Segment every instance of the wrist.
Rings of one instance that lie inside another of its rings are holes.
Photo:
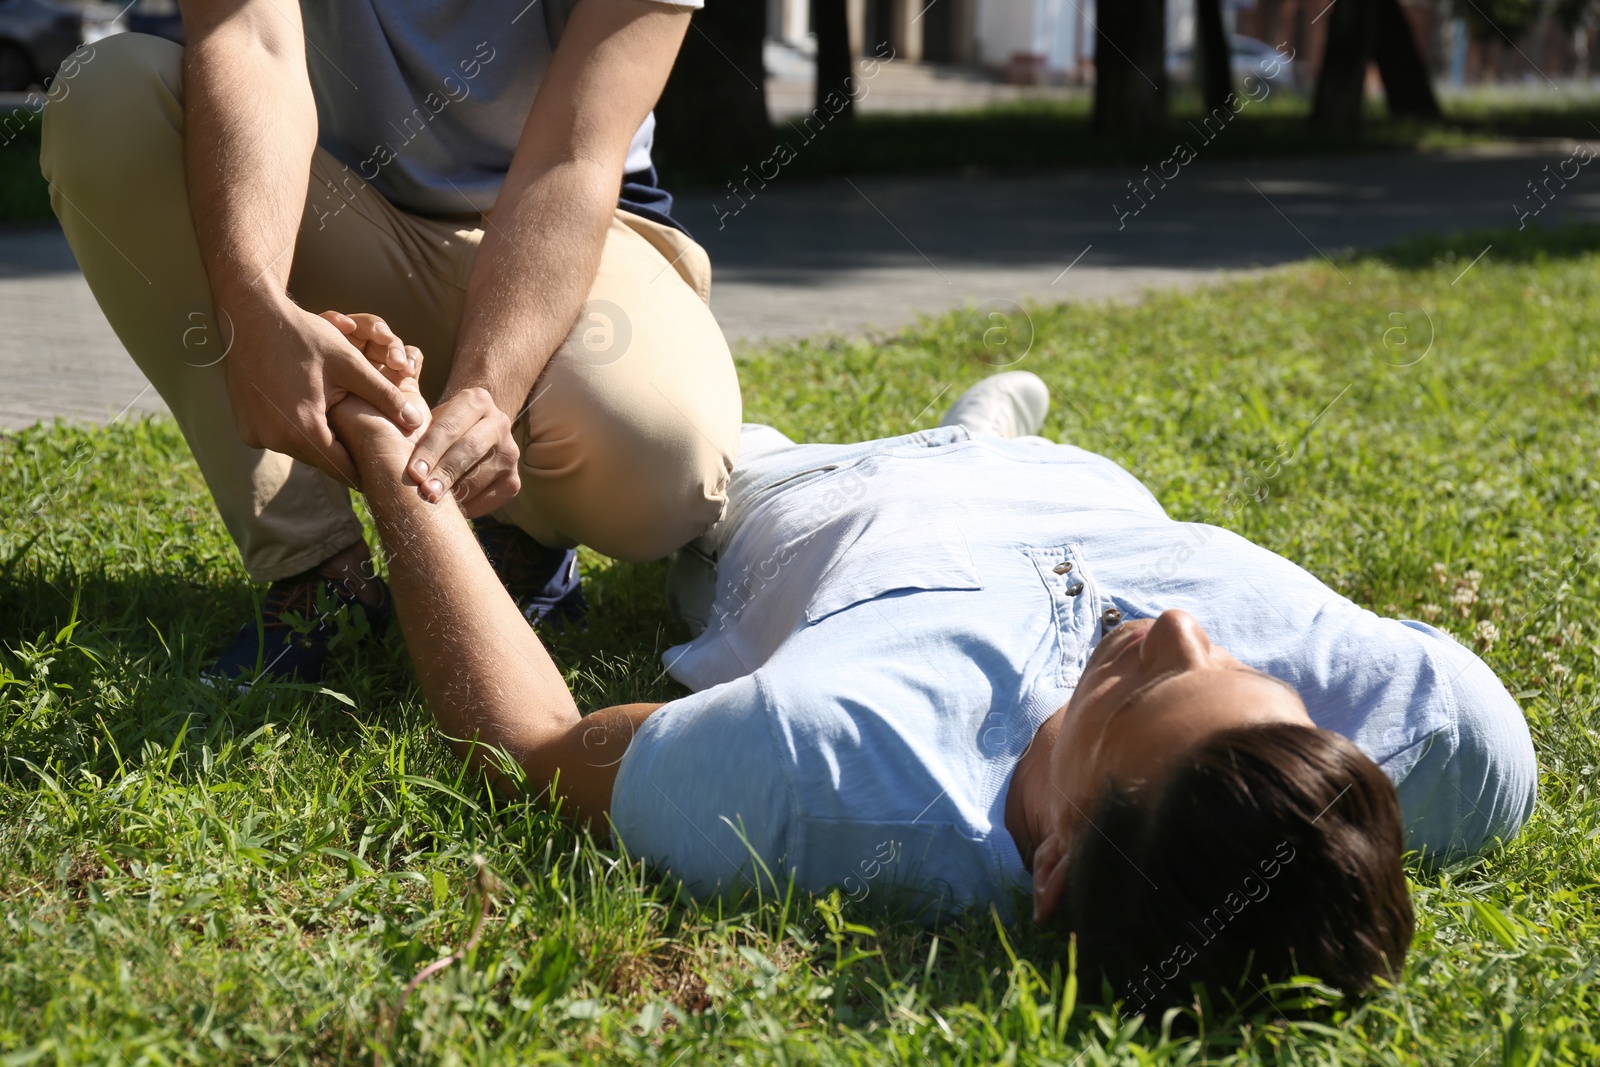
[[[524,390],[520,395],[516,393],[514,384],[486,373],[458,373],[453,369],[452,374],[442,391],[436,406],[441,405],[461,394],[474,390],[480,390],[486,393],[496,408],[509,415],[514,415],[522,405],[528,390]]]
[[[412,447],[410,442],[396,433],[393,440],[384,440],[378,436],[385,433],[381,429],[376,432],[357,437],[340,434],[340,441],[345,445],[361,478],[363,489],[369,496],[385,491],[400,491],[406,478],[405,468]]]
[[[402,532],[411,537],[419,535],[432,524],[450,521],[449,515],[461,515],[459,503],[448,493],[436,503],[423,498],[415,482],[400,468],[385,464],[360,468],[363,480],[362,492],[387,545],[391,543]]]
[[[513,417],[527,402],[540,376],[559,343],[559,339],[540,357],[533,355],[542,349],[545,342],[526,331],[487,328],[484,323],[475,321],[470,307],[463,318],[462,331],[453,356],[452,365],[441,393],[440,402],[471,389],[480,389],[486,392],[501,411]]]
[[[400,489],[405,477],[405,469],[414,448],[431,421],[425,416],[423,425],[409,432],[405,432],[358,397],[349,397],[329,410],[328,419],[330,426],[350,456],[362,481],[363,490],[370,496],[386,487]]]
[[[241,284],[219,287],[214,294],[214,303],[225,330],[230,322],[234,331],[247,330],[259,336],[265,331],[269,331],[303,311],[285,292],[268,283],[252,285]]]

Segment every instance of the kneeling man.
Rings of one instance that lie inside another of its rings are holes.
[[[740,431],[740,396],[732,357],[710,308],[710,259],[674,218],[652,163],[653,109],[700,0],[548,0],[507,5],[405,0],[183,0],[186,47],[143,34],[119,34],[82,48],[56,78],[44,113],[40,163],[65,234],[107,321],[177,419],[252,581],[270,583],[258,614],[246,620],[203,676],[215,684],[246,684],[265,673],[312,683],[321,675],[345,612],[381,625],[391,613],[345,489],[357,476],[325,413],[347,393],[361,396],[402,425],[417,426],[421,415],[362,358],[360,346],[376,343],[404,364],[402,337],[429,357],[421,388],[436,410],[407,467],[431,497],[456,496],[502,581],[531,623],[582,616],[575,545],[635,560],[663,558],[719,520]],[[359,307],[363,321],[323,312]]]
[[[528,789],[554,789],[567,813],[706,893],[772,877],[811,889],[897,897],[933,916],[991,903],[1008,915],[1016,890],[1031,890],[1033,918],[1077,935],[1081,969],[1102,974],[1133,1011],[1187,1002],[1196,981],[1221,989],[1309,972],[1354,995],[1401,966],[1414,924],[1400,857],[1407,848],[1447,858],[1514,835],[1532,811],[1537,768],[1520,709],[1486,665],[1447,635],[1420,623],[1384,619],[1351,603],[1287,560],[1220,528],[1172,521],[1138,480],[1103,456],[1034,438],[1049,398],[1033,375],[1007,374],[969,390],[942,429],[852,445],[795,445],[770,428],[747,426],[725,518],[678,560],[673,596],[703,632],[665,655],[668,671],[695,692],[675,701],[579,712],[556,667],[496,580],[459,509],[447,498],[430,504],[406,478],[409,434],[355,397],[332,410],[335,427],[356,461],[386,548],[399,613],[424,691],[442,730],[489,775],[506,781],[501,751],[525,771]]]

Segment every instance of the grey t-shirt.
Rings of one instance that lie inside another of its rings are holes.
[[[319,143],[397,206],[419,215],[442,216],[486,212],[492,207],[573,0],[514,0],[510,3],[464,0],[329,0],[301,5],[307,44],[307,64],[319,118]],[[631,174],[649,169],[654,123],[653,114],[636,131],[624,171]],[[686,7],[700,7],[700,0],[662,0]]]

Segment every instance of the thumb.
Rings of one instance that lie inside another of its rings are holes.
[[[353,334],[358,328],[357,322],[350,316],[331,310],[320,313],[320,317],[333,324],[345,335]]]
[[[366,401],[405,430],[414,430],[423,424],[424,418],[422,409],[411,396],[393,384],[364,358],[351,353],[350,358],[340,359],[332,376],[333,384]]]

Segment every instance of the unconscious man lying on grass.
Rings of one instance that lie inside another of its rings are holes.
[[[1400,968],[1414,925],[1401,859],[1409,848],[1439,859],[1478,851],[1519,831],[1535,803],[1535,757],[1521,711],[1487,666],[1448,636],[1422,623],[1384,619],[1353,604],[1289,561],[1220,528],[1172,521],[1136,478],[1107,458],[1035,437],[1049,399],[1037,377],[1013,372],[969,390],[940,429],[854,445],[796,445],[769,427],[747,426],[725,517],[677,561],[672,598],[702,633],[665,655],[666,669],[694,693],[675,701],[579,712],[559,672],[491,569],[454,503],[428,504],[404,474],[412,437],[356,398],[333,409],[334,426],[356,461],[386,550],[398,613],[424,692],[441,729],[476,764],[508,786],[504,755],[521,767],[528,790],[554,788],[566,812],[704,894],[758,881],[899,897],[930,916],[992,905],[1009,918],[1016,890],[1031,891],[1033,919],[1077,936],[1080,972],[1100,973],[1132,1011],[1190,1002],[1196,981],[1220,990],[1308,973],[1354,995]]]

